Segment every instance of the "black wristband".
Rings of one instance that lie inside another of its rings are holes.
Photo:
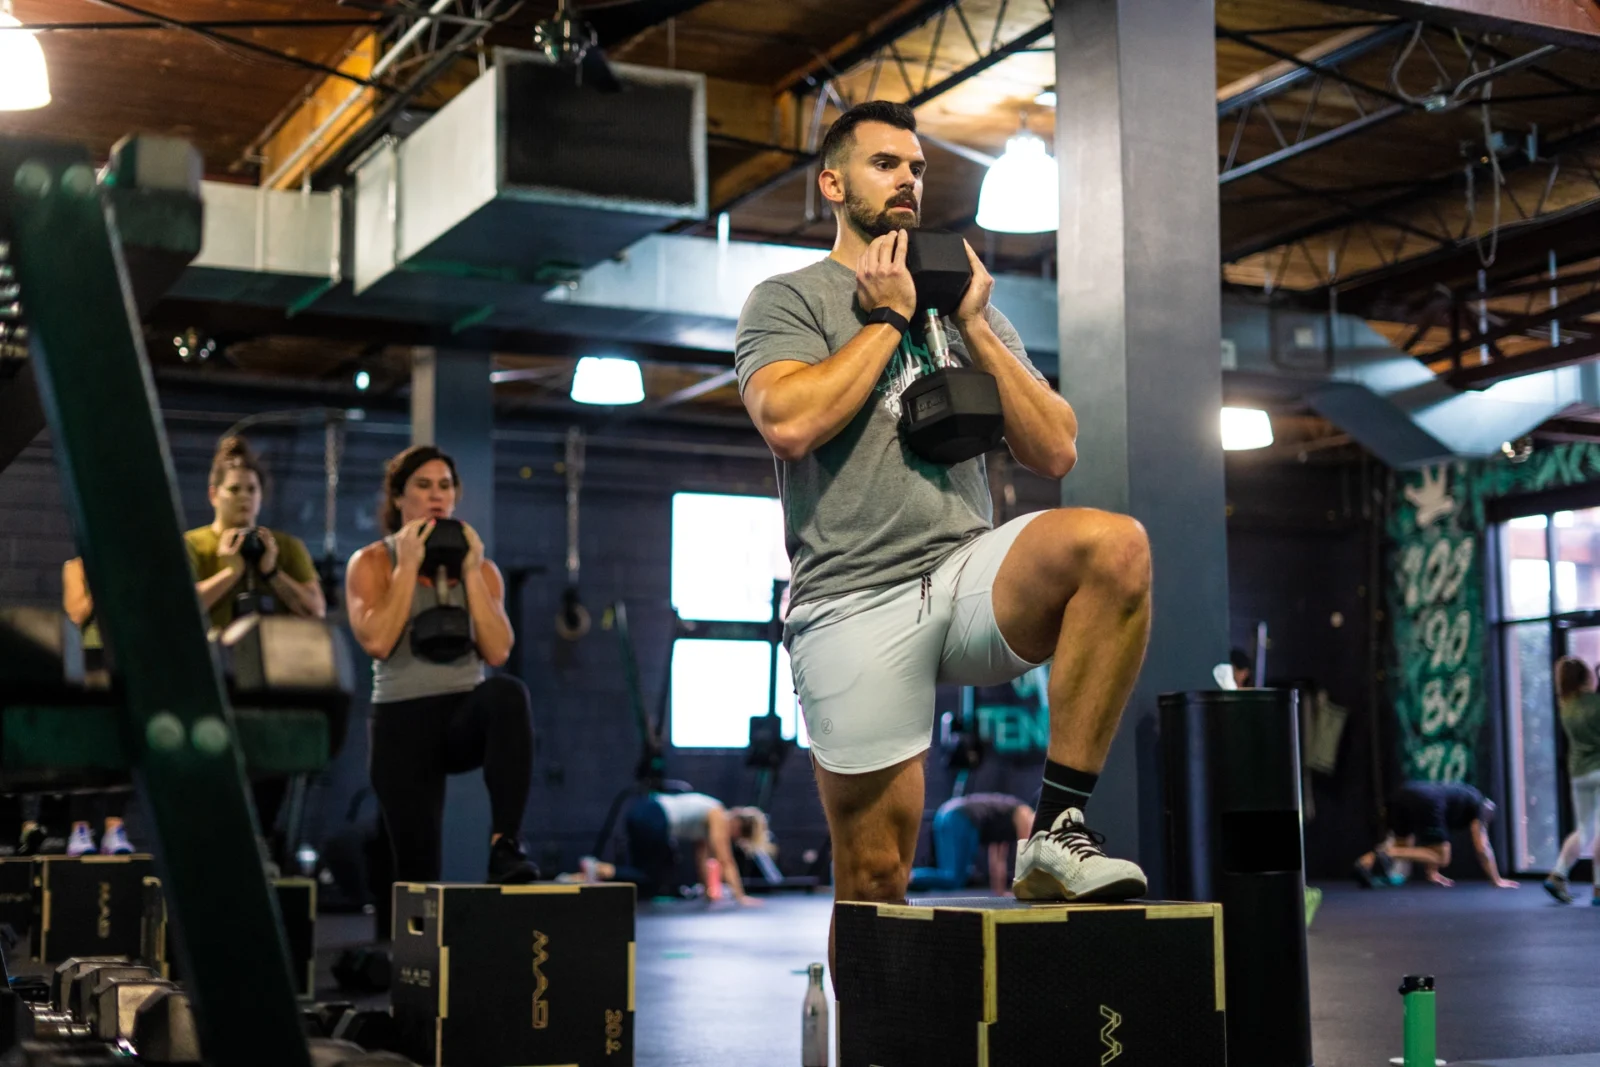
[[[262,581],[270,583],[280,572],[280,568],[275,565],[271,572],[261,575]]]
[[[879,324],[886,324],[891,326],[899,332],[902,336],[910,330],[910,321],[888,306],[881,306],[870,312],[866,318],[866,325]]]

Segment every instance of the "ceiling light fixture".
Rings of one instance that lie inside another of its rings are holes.
[[[1059,174],[1056,160],[1048,153],[1044,141],[1025,127],[1008,141],[1005,151],[989,169],[982,182],[976,222],[979,227],[995,232],[1012,233],[1043,233],[1055,231],[1059,226]]]
[[[369,389],[371,382],[371,377],[368,371],[364,370],[358,370],[354,376],[354,383],[356,390],[365,392]]]
[[[1043,90],[1035,97],[1034,102],[1037,106],[1050,108],[1054,108],[1057,103],[1056,87],[1052,85]]]
[[[43,51],[35,33],[21,28],[22,24],[13,16],[11,0],[0,0],[0,111],[16,111],[42,108],[51,102],[48,71]]]
[[[1269,415],[1265,410],[1225,407],[1221,411],[1221,432],[1223,449],[1227,451],[1260,449],[1273,445],[1274,439]]]
[[[577,403],[614,406],[642,403],[645,396],[639,364],[631,359],[608,357],[584,357],[579,360],[572,382],[570,398]]]

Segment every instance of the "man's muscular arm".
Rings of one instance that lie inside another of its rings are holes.
[[[900,333],[887,324],[873,324],[864,328],[843,347],[815,365],[792,360],[772,363],[755,372],[746,384],[743,400],[754,422],[776,457],[787,462],[802,458],[837,435],[866,404],[900,341]],[[908,319],[914,310],[915,286],[905,266],[906,238],[903,230],[874,239],[857,265],[858,301],[867,312],[886,305]]]
[[[1076,439],[1079,426],[1073,408],[1064,398],[1029,372],[992,329],[986,314],[994,281],[968,244],[967,251],[974,279],[956,314],[958,328],[976,367],[996,378],[1004,417],[1004,436],[1015,458],[1031,471],[1048,478],[1063,479],[1077,462]]]

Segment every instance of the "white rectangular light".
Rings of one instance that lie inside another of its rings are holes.
[[[1273,444],[1274,439],[1270,419],[1265,410],[1225,407],[1221,409],[1221,429],[1223,450],[1246,450],[1264,448]]]

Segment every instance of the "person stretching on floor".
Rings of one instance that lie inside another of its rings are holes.
[[[1358,884],[1368,887],[1390,884],[1395,860],[1422,863],[1429,881],[1448,888],[1455,883],[1440,872],[1452,861],[1451,833],[1468,831],[1479,863],[1491,884],[1501,888],[1519,888],[1519,883],[1500,877],[1486,828],[1496,812],[1496,805],[1473,787],[1459,783],[1408,782],[1389,798],[1388,809],[1391,832],[1384,842],[1357,860],[1354,871]]]

